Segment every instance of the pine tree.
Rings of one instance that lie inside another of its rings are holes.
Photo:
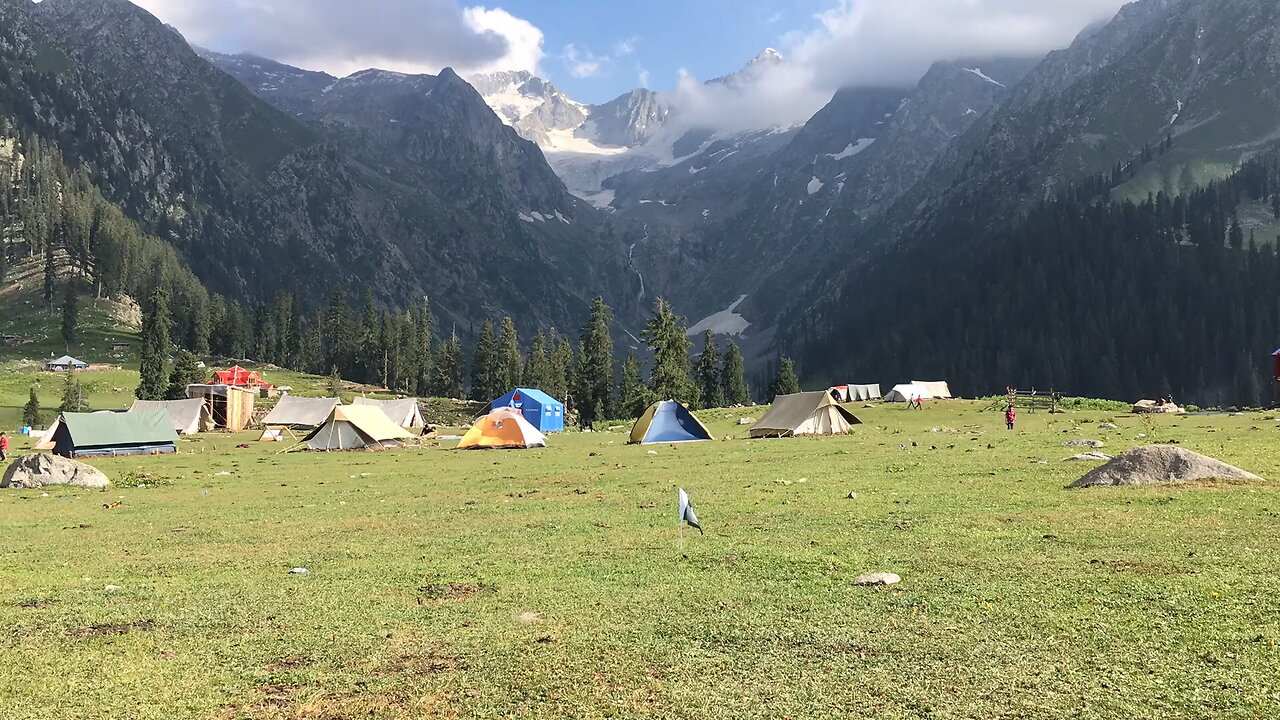
[[[735,342],[730,341],[727,346],[723,360],[723,365],[721,371],[721,386],[725,394],[725,401],[728,406],[744,406],[750,404],[750,393],[745,377],[744,361],[740,350]]]
[[[351,318],[351,310],[345,294],[339,287],[331,297],[326,316],[324,337],[325,345],[325,363],[328,368],[337,367],[340,373],[350,372],[355,362],[356,344],[356,329]]]
[[[78,339],[79,321],[79,313],[78,298],[74,286],[74,281],[68,280],[64,288],[62,308],[62,322],[61,335],[68,352]]]
[[[56,286],[56,278],[54,254],[54,249],[52,243],[46,243],[44,257],[44,280],[43,297],[49,310],[53,309]]]
[[[337,366],[332,366],[327,379],[327,391],[330,398],[340,398],[343,387],[343,382],[341,372]]]
[[[523,364],[519,346],[519,341],[513,320],[509,317],[504,317],[501,322],[501,334],[498,346],[498,362],[500,377],[501,394],[504,394],[520,386],[523,381]]]
[[[200,383],[205,377],[205,373],[199,366],[197,357],[192,353],[186,350],[179,350],[175,356],[175,361],[169,375],[168,384],[164,399],[171,400],[181,400],[187,397],[186,391],[189,385]]]
[[[570,380],[573,368],[573,352],[572,347],[568,339],[555,337],[554,330],[550,340],[554,348],[549,363],[549,375],[548,386],[552,396],[562,401],[568,406],[572,406],[572,399],[570,395]]]
[[[795,394],[801,392],[792,359],[788,357],[781,357],[778,371],[770,387],[771,399],[781,395]]]
[[[90,408],[82,386],[73,370],[67,370],[65,379],[63,396],[59,412],[85,412]]]
[[[652,402],[650,391],[643,381],[641,364],[634,351],[630,351],[624,361],[619,390],[619,416],[623,418],[638,418]]]
[[[721,363],[718,349],[712,330],[706,330],[704,337],[704,347],[694,371],[700,392],[700,403],[702,408],[716,408],[723,407],[726,403],[726,396],[721,380]]]
[[[613,367],[612,346],[610,327],[612,320],[611,310],[601,297],[596,297],[592,303],[590,318],[582,333],[578,369],[577,397],[583,425],[589,425],[597,421],[607,419],[612,410]]]
[[[144,310],[142,326],[142,342],[140,372],[141,380],[135,394],[139,399],[150,400],[161,400],[165,396],[169,380],[166,368],[169,346],[169,316],[166,292],[158,287],[152,293]]]
[[[528,387],[541,389],[550,387],[550,367],[545,338],[540,330],[534,336],[531,342],[527,360],[525,364],[523,381]]]
[[[492,322],[487,320],[483,324],[473,352],[471,367],[471,388],[470,399],[477,402],[491,400],[504,394],[501,384],[502,380],[499,364],[500,360]]]
[[[1244,242],[1244,234],[1238,217],[1233,217],[1232,223],[1230,227],[1229,236],[1229,244],[1232,249],[1239,250],[1243,248]]]
[[[687,403],[696,399],[697,389],[691,381],[689,375],[689,346],[683,319],[676,316],[665,299],[659,298],[656,304],[654,314],[640,335],[653,352],[654,359],[650,379],[650,387],[658,400],[674,400]]]
[[[449,340],[438,344],[432,370],[433,374],[433,394],[439,397],[450,398],[461,398],[463,394],[463,371],[461,361],[460,341],[455,329]]]
[[[22,421],[25,426],[33,428],[43,427],[44,420],[39,399],[36,388],[33,384],[29,390],[29,398],[23,409]]]

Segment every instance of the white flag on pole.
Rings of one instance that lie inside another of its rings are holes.
[[[702,533],[703,531],[687,493],[682,487],[678,492],[678,521],[686,524],[697,529]]]

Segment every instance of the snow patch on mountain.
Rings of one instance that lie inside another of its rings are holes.
[[[807,184],[806,188],[809,195],[813,195],[820,191],[824,187],[824,183],[818,177],[814,176]]]
[[[876,138],[860,138],[855,143],[851,143],[843,150],[838,153],[829,154],[826,156],[835,160],[840,160],[857,155],[872,145],[876,140]]]
[[[963,68],[964,71],[972,74],[987,82],[991,83],[1002,88],[1006,88],[1006,85],[988,76],[979,68]]]
[[[718,335],[742,336],[751,324],[746,318],[736,312],[737,308],[748,298],[748,294],[743,294],[733,303],[725,309],[706,317],[688,329],[687,335],[692,337],[702,334],[709,330]]]

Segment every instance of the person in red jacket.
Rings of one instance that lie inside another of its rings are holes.
[[[1007,407],[1005,418],[1008,430],[1014,431],[1016,419],[1016,412],[1014,407],[1012,404]]]
[[[7,461],[7,454],[9,446],[9,439],[6,433],[0,431],[0,462]]]

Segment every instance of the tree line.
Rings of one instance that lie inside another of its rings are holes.
[[[1272,401],[1270,354],[1280,342],[1280,237],[1260,237],[1245,226],[1269,227],[1262,219],[1280,221],[1280,163],[1271,155],[1249,161],[1229,178],[1174,197],[1162,192],[1140,201],[1111,198],[1115,173],[1082,182],[1035,206],[1019,219],[992,233],[959,215],[935,226],[931,234],[861,269],[840,302],[841,318],[801,343],[808,370],[821,377],[850,376],[895,377],[903,373],[944,377],[975,395],[1009,386],[1051,389],[1077,395],[1131,400],[1162,396],[1204,406],[1258,406]],[[1241,222],[1241,211],[1252,213],[1253,223]],[[910,269],[899,274],[884,269],[897,267]]]

